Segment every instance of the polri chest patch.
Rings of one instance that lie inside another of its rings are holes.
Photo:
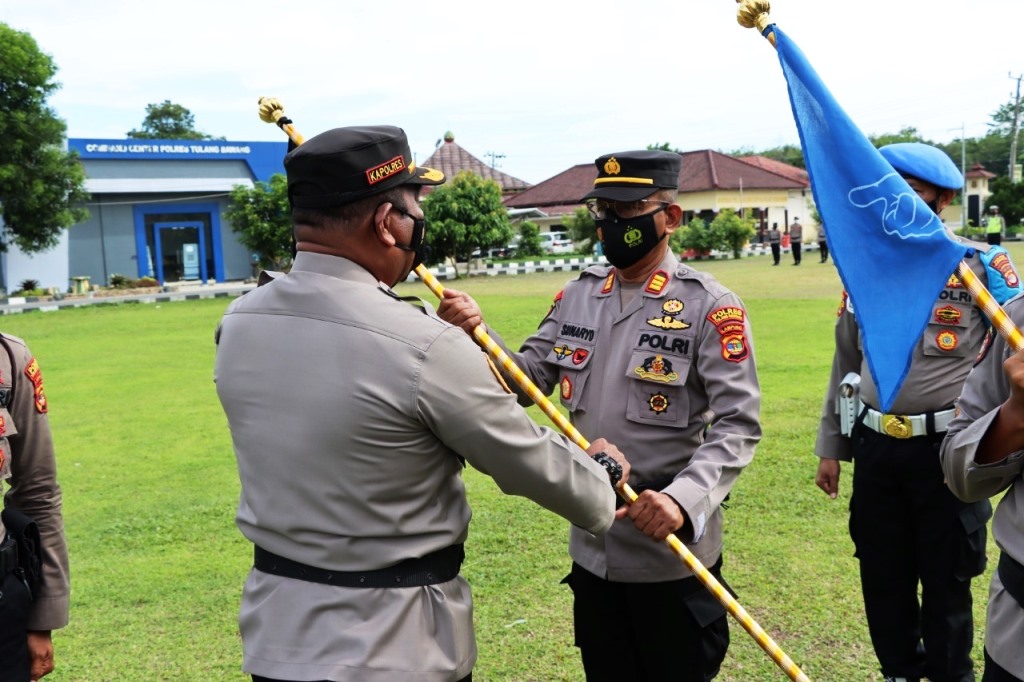
[[[634,368],[634,373],[641,378],[646,380],[667,383],[676,381],[679,377],[678,373],[673,371],[671,361],[658,354],[654,356],[646,358],[639,367]]]

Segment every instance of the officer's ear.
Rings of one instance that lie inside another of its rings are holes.
[[[943,209],[951,203],[956,194],[956,190],[945,188],[940,190],[936,199],[936,206],[937,208],[936,213],[940,213]]]
[[[683,214],[683,208],[677,203],[674,202],[667,206],[664,212],[666,216],[666,231],[670,234],[681,225]]]
[[[373,231],[377,239],[389,247],[394,247],[397,241],[391,231],[391,215],[393,212],[393,204],[389,202],[385,202],[377,207],[373,214],[372,225]]]

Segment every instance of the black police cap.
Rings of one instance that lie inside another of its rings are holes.
[[[681,166],[681,157],[678,153],[650,150],[622,152],[600,156],[594,161],[599,173],[594,182],[594,189],[582,199],[598,198],[614,201],[634,201],[649,196],[659,189],[678,189]]]
[[[381,193],[404,184],[437,185],[445,181],[444,174],[439,170],[415,166],[405,132],[399,127],[382,125],[338,128],[327,131],[309,139],[286,155],[284,162],[287,175],[289,198],[293,206],[304,208],[322,208],[336,206]]]

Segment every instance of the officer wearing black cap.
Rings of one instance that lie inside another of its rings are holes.
[[[915,682],[926,676],[931,682],[966,682],[975,680],[972,661],[973,623],[970,579],[985,570],[986,522],[992,513],[988,501],[960,502],[945,486],[938,453],[965,380],[981,350],[989,327],[980,309],[957,275],[952,274],[937,301],[890,414],[880,413],[878,395],[863,356],[855,313],[844,292],[835,329],[835,354],[815,449],[819,462],[815,483],[834,500],[839,492],[840,461],[854,461],[849,528],[859,562],[865,610],[873,646],[886,680]],[[964,178],[945,152],[924,143],[899,143],[882,147],[879,152],[937,214],[949,204]],[[1003,248],[967,241],[972,250],[965,262],[1001,303],[1016,294],[1021,283]],[[898,314],[898,294],[894,294],[894,314]]]
[[[638,501],[619,512],[619,519],[604,537],[570,528],[571,573],[566,579],[574,594],[575,637],[588,681],[669,680],[704,682],[716,676],[729,644],[727,612],[663,541],[672,532],[720,579],[722,562],[722,504],[742,469],[750,462],[761,433],[759,414],[760,397],[748,316],[740,299],[710,276],[679,262],[669,248],[668,238],[680,225],[683,209],[676,203],[681,165],[679,154],[657,151],[630,151],[598,157],[593,188],[584,198],[593,215],[609,266],[591,266],[562,290],[536,332],[511,357],[544,394],[555,391],[581,433],[601,432],[628,450]],[[469,331],[483,320],[478,306],[466,293],[447,292],[438,313]]]
[[[476,656],[469,585],[459,574],[470,516],[461,474],[465,460],[493,476],[504,491],[528,497],[589,533],[603,534],[613,521],[615,501],[609,475],[628,476],[629,468],[618,449],[599,438],[590,449],[608,456],[594,460],[563,436],[536,425],[495,379],[485,357],[461,331],[439,319],[426,305],[410,305],[391,290],[421,259],[426,227],[418,199],[419,188],[445,180],[439,171],[414,165],[404,131],[391,125],[334,129],[308,140],[285,157],[297,250],[292,270],[232,302],[218,327],[215,381],[230,428],[242,485],[236,524],[254,545],[255,561],[244,588],[239,622],[244,649],[244,668],[256,680],[358,680],[368,682],[452,682],[470,679]]]

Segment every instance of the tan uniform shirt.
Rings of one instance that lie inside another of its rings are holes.
[[[62,495],[56,476],[56,461],[47,414],[48,408],[40,368],[23,340],[4,334],[3,338],[14,355],[14,366],[7,351],[0,346],[0,430],[0,495],[7,481],[9,488],[4,496],[4,506],[13,506],[34,520],[40,528],[43,554],[43,580],[29,616],[28,627],[32,630],[52,630],[66,626],[69,616],[69,578],[68,555],[62,516]],[[6,537],[6,531],[0,521],[0,538]]]
[[[466,540],[471,513],[462,482],[460,457],[493,478],[504,492],[528,497],[588,532],[603,533],[612,522],[615,497],[604,469],[563,436],[536,425],[494,377],[480,348],[460,329],[400,299],[357,264],[342,258],[301,252],[290,273],[233,301],[220,324],[215,378],[217,390],[228,419],[242,486],[237,522],[243,534],[262,548],[307,565],[343,571],[383,568]],[[243,591],[240,619],[246,672],[279,679],[446,682],[470,673],[476,656],[469,585],[461,576],[447,583],[411,588],[342,588],[251,571]]]
[[[781,232],[777,228],[773,228],[768,231],[768,238],[770,244],[779,244],[781,241]]]
[[[969,375],[957,404],[959,414],[950,425],[941,450],[942,467],[948,485],[955,495],[965,501],[982,500],[1006,491],[999,502],[992,523],[993,535],[998,547],[1020,563],[1024,563],[1024,451],[1014,453],[1005,460],[992,464],[980,465],[974,462],[978,446],[1010,391],[1009,383],[1001,365],[1012,352],[998,334],[986,356]],[[1024,678],[1024,608],[1005,590],[996,570],[990,585],[985,642],[986,649],[997,663],[1018,678]],[[1003,307],[1018,326],[1024,325],[1024,298],[1017,296]]]
[[[790,227],[790,235],[791,241],[796,242],[802,242],[802,226],[799,222],[794,222]]]
[[[988,328],[984,316],[958,277],[953,274],[933,307],[932,314],[921,338],[914,351],[909,372],[890,410],[894,414],[919,414],[944,410],[952,407],[977,356]],[[821,415],[815,450],[817,457],[851,461],[850,439],[840,434],[840,423],[836,408],[836,397],[842,380],[850,371],[860,375],[860,395],[864,403],[877,410],[881,408],[877,389],[869,372],[853,308],[844,291],[835,328],[835,350],[829,383]],[[987,271],[976,253],[965,260],[982,283],[987,285]],[[976,248],[987,249],[985,245],[969,243]],[[898,302],[898,294],[894,294],[894,301]]]
[[[545,395],[556,389],[575,426],[588,438],[603,436],[620,447],[632,464],[630,480],[634,486],[667,477],[670,482],[659,488],[679,503],[687,518],[678,536],[704,565],[714,564],[722,552],[722,503],[742,470],[750,462],[761,433],[759,421],[760,395],[748,320],[741,300],[709,275],[693,270],[668,253],[651,279],[621,308],[619,285],[610,266],[593,266],[567,285],[538,329],[512,357]],[[653,542],[637,530],[629,519],[622,519],[604,537],[571,529],[570,552],[576,562],[596,575],[618,582],[658,582],[686,577],[692,574],[666,544]]]

